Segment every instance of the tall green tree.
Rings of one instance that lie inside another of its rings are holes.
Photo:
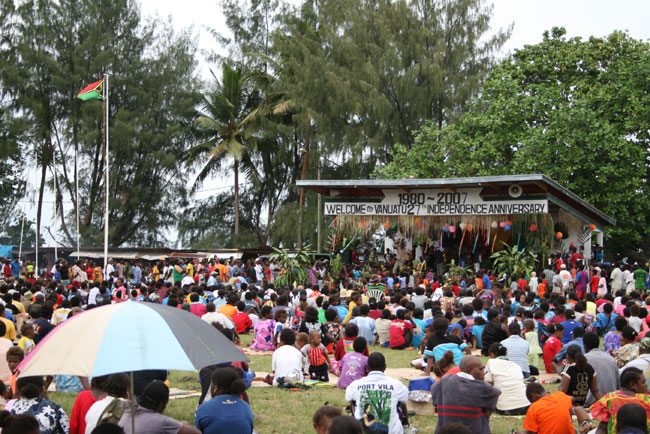
[[[188,164],[199,164],[203,167],[198,173],[194,186],[199,186],[206,178],[219,170],[223,173],[229,173],[226,168],[226,162],[232,159],[232,173],[234,177],[234,238],[238,239],[240,222],[239,178],[240,170],[244,171],[248,178],[257,183],[258,181],[256,169],[251,159],[251,154],[255,147],[254,130],[247,120],[248,115],[260,104],[260,93],[250,82],[250,75],[240,67],[233,67],[226,63],[222,65],[222,80],[215,79],[213,89],[204,96],[199,108],[196,121],[203,135],[208,139],[204,142],[189,149],[186,160]]]
[[[82,245],[102,245],[104,175],[102,108],[99,102],[81,102],[74,97],[86,85],[101,78],[104,72],[111,72],[110,113],[110,224],[109,245],[118,246],[126,243],[158,245],[166,242],[164,228],[176,223],[176,211],[186,200],[184,173],[178,171],[178,158],[189,142],[194,141],[192,119],[195,105],[198,101],[194,35],[187,32],[173,33],[170,22],[146,23],[141,19],[138,4],[131,0],[106,1],[102,0],[40,0],[20,2],[13,16],[16,26],[11,62],[0,67],[0,74],[13,103],[14,112],[31,125],[23,140],[41,168],[41,192],[55,183],[46,180],[48,172],[57,176],[57,198],[62,230],[69,243],[73,243],[76,210],[81,215]],[[78,180],[75,168],[74,154],[78,155]],[[79,204],[76,200],[76,180],[79,184]],[[65,209],[63,205],[69,201],[72,205]],[[57,151],[56,167],[52,164]]]
[[[439,126],[453,121],[469,99],[476,94],[483,78],[493,63],[493,56],[510,35],[508,30],[489,34],[491,10],[479,0],[446,1],[408,0],[318,0],[304,2],[298,16],[287,15],[283,28],[277,33],[274,46],[288,76],[282,79],[292,88],[299,109],[307,107],[317,127],[325,151],[329,153],[352,152],[355,158],[369,158],[385,162],[390,160],[390,150],[394,143],[412,144],[412,134],[424,121],[433,119]]]
[[[442,128],[435,122],[428,123],[416,133],[414,146],[398,145],[392,163],[376,172],[383,177],[443,177],[529,173],[544,173],[617,220],[617,226],[607,232],[609,246],[615,251],[630,252],[640,247],[650,230],[645,224],[650,217],[650,203],[647,179],[650,173],[650,73],[647,68],[650,57],[650,44],[632,38],[621,32],[615,32],[604,38],[592,37],[587,40],[576,38],[566,39],[564,28],[555,28],[544,34],[542,42],[519,50],[494,68],[481,89],[481,93],[455,125]]]

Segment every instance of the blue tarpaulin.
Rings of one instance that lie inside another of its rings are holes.
[[[12,252],[14,246],[10,246],[0,245],[0,257],[11,258],[13,257],[11,253],[11,250]]]

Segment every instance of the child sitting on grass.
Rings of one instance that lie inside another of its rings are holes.
[[[417,369],[424,370],[427,364],[427,357],[424,353],[424,349],[427,341],[433,333],[433,325],[427,325],[424,330],[424,337],[418,349],[419,353],[423,355],[423,357],[418,358],[411,361],[411,365]]]
[[[340,363],[340,377],[337,383],[337,388],[344,389],[354,381],[361,378],[367,374],[367,363],[368,357],[363,354],[367,349],[367,342],[365,338],[361,337],[357,337],[353,343],[354,352],[346,353]]]
[[[332,366],[325,346],[321,342],[322,338],[319,331],[311,331],[309,334],[309,344],[302,348],[301,352],[308,357],[309,365],[308,371],[311,379],[325,382],[329,382],[328,371],[332,371]]]
[[[34,348],[35,344],[33,340],[33,337],[35,333],[32,323],[24,323],[21,327],[21,332],[22,336],[18,344],[18,345],[24,352],[26,356],[30,351]]]
[[[349,324],[344,328],[345,333],[345,337],[339,340],[336,346],[335,353],[335,360],[340,361],[346,353],[354,351],[353,348],[353,344],[354,340],[358,337],[358,327],[354,324]],[[367,356],[369,355],[367,347],[363,354]]]
[[[330,337],[331,341],[326,347],[328,348],[328,353],[330,354],[334,353],[334,349],[341,337],[340,323],[336,321],[341,319],[338,316],[338,312],[334,309],[328,308],[325,312],[326,323],[325,324],[328,336]]]
[[[275,349],[275,338],[274,334],[275,330],[275,320],[273,319],[271,306],[262,306],[260,313],[260,319],[254,327],[255,336],[250,348],[251,350],[272,351]]]
[[[528,362],[529,366],[539,369],[539,363],[540,357],[543,353],[542,347],[539,344],[539,338],[538,334],[535,330],[535,321],[531,319],[527,319],[524,321],[525,331],[525,339],[529,344]],[[531,375],[539,375],[537,370],[537,374],[533,374],[533,370],[531,368]]]
[[[280,342],[280,333],[284,328],[287,321],[287,313],[285,309],[279,309],[275,312],[274,321],[275,319],[274,341],[277,347]]]
[[[296,341],[296,334],[291,328],[284,328],[280,333],[280,344],[273,354],[272,359],[272,369],[274,377],[273,381],[273,385],[277,385],[284,382],[292,382],[294,383],[303,381],[303,359],[302,354],[294,345]]]
[[[474,318],[474,324],[472,330],[473,350],[482,349],[482,334],[485,327],[487,323],[485,319],[481,316]]]
[[[302,353],[302,349],[309,345],[309,338],[308,334],[303,332],[296,333],[296,340],[295,347],[300,350],[302,355],[303,365],[302,371],[304,376],[308,374],[309,366],[309,360],[306,354]]]

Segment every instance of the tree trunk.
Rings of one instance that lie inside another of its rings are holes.
[[[41,164],[42,164],[41,171],[41,181],[39,189],[39,193],[37,209],[37,213],[36,236],[36,243],[40,242],[41,217],[42,211],[42,206],[46,179],[47,165],[47,161],[44,155]],[[36,275],[38,278],[38,269],[36,269]],[[36,262],[38,265],[38,258],[36,258]]]
[[[234,164],[234,227],[235,243],[235,247],[238,247],[239,243],[238,237],[239,235],[239,175],[238,171],[239,167],[239,161],[235,159]]]

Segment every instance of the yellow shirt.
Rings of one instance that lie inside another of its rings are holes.
[[[93,281],[100,283],[102,283],[103,279],[102,270],[102,268],[98,266],[93,269]]]
[[[597,312],[597,307],[596,303],[592,302],[586,302],[586,311],[587,313],[595,316]]]
[[[157,266],[154,266],[152,270],[152,277],[154,281],[158,281],[159,280],[160,272]]]
[[[24,306],[21,302],[14,300],[13,299],[12,304],[17,307],[20,313],[26,313],[25,307]]]
[[[194,277],[194,268],[192,263],[190,262],[189,262],[186,267],[186,274],[191,277]]]
[[[33,348],[34,348],[35,344],[33,340],[24,336],[20,339],[18,345],[24,352],[26,356]]]
[[[0,320],[5,323],[6,327],[6,332],[4,336],[3,337],[8,339],[12,341],[16,339],[16,332],[15,327],[13,322],[5,318],[1,317],[0,316]]]
[[[347,314],[343,322],[344,325],[348,325],[347,324],[351,318],[352,312],[355,307],[357,307],[356,303],[354,302],[350,302],[348,308],[349,309]]]

